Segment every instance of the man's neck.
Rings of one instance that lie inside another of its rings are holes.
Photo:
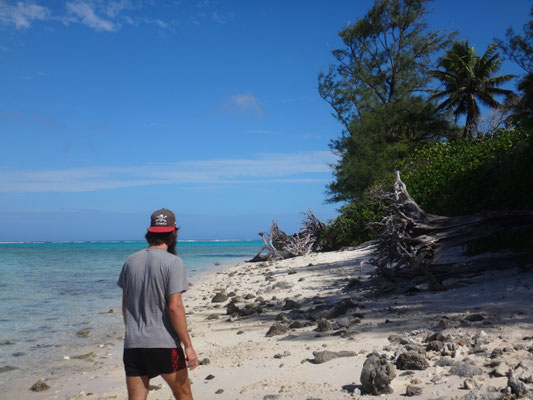
[[[147,248],[152,249],[161,249],[167,251],[168,249],[168,245],[166,244],[162,244],[160,245],[151,245]]]

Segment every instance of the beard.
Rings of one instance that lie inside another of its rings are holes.
[[[177,230],[175,230],[172,235],[170,244],[168,244],[168,247],[167,252],[168,252],[174,255],[177,255]]]

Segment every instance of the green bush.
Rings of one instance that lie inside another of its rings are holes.
[[[329,222],[321,235],[321,243],[323,250],[328,251],[337,250],[344,247],[355,246],[367,241],[375,238],[375,236],[368,226],[369,222],[380,222],[385,215],[385,211],[386,203],[381,200],[376,200],[376,191],[380,191],[384,183],[377,183],[365,192],[365,195],[359,200],[355,200],[343,206],[339,209],[340,215],[335,219]]]
[[[493,135],[474,139],[467,139],[438,143],[428,148],[416,150],[412,155],[400,163],[400,172],[410,194],[426,212],[441,215],[465,215],[487,210],[516,209],[533,209],[533,134],[528,131],[511,130],[513,131],[501,131]]]

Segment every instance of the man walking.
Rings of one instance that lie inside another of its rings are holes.
[[[123,360],[125,368],[129,400],[143,400],[147,398],[150,379],[160,375],[169,384],[176,399],[183,400],[193,400],[188,376],[187,365],[193,370],[198,364],[198,358],[192,344],[187,328],[184,306],[182,300],[182,293],[188,289],[183,261],[176,255],[177,234],[176,219],[173,212],[164,208],[154,212],[151,217],[151,223],[145,236],[149,246],[129,256],[125,263],[117,283],[123,290],[123,312],[125,327],[125,336]],[[180,344],[183,343],[185,354]]]

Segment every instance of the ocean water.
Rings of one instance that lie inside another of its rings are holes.
[[[21,373],[30,373],[44,375],[57,373],[65,365],[63,357],[82,354],[94,350],[95,346],[115,343],[122,338],[121,290],[116,283],[123,264],[128,255],[146,246],[145,242],[94,242],[70,243],[0,243],[0,370],[8,365],[19,369],[0,373],[0,387],[10,379]],[[178,254],[184,261],[189,279],[201,279],[201,273],[220,268],[219,264],[227,264],[251,258],[258,252],[262,244],[258,241],[197,241],[185,242],[179,241]],[[88,337],[80,337],[76,333],[83,329],[90,329]]]

